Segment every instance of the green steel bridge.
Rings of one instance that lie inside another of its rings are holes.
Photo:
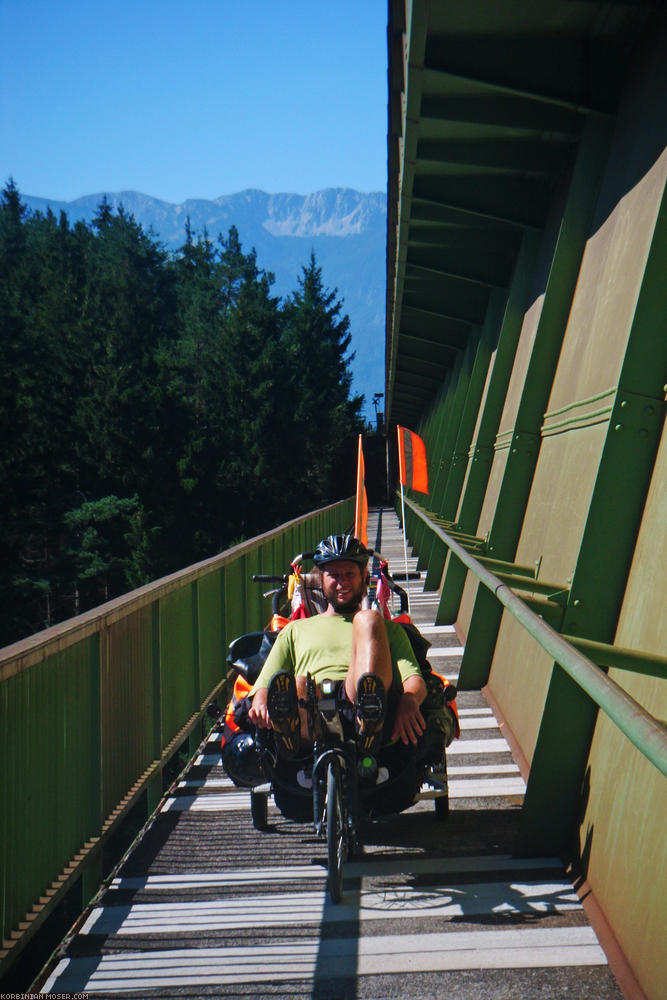
[[[450,752],[452,811],[448,824],[435,824],[424,802],[392,823],[371,827],[337,915],[323,901],[322,853],[316,841],[275,815],[266,839],[251,829],[246,800],[224,782],[207,707],[224,699],[226,645],[236,634],[263,626],[267,613],[250,575],[284,566],[292,555],[352,521],[352,500],[337,503],[0,651],[2,984],[20,983],[21,969],[55,947],[47,929],[81,920],[37,986],[45,990],[133,996],[486,997],[665,998],[667,757],[666,446],[663,430],[667,367],[666,279],[667,269],[667,16],[662,2],[389,0],[389,89],[386,418],[421,434],[427,447],[430,493],[407,495],[405,519],[411,546],[412,606],[440,668],[458,679],[463,735]],[[394,512],[385,508],[372,522],[395,567],[401,558]],[[114,864],[147,819],[148,830],[116,872]]]

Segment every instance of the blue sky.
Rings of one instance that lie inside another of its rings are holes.
[[[269,192],[307,193],[327,187],[351,187],[366,192],[386,189],[386,0],[116,0],[0,0],[0,184],[13,175],[21,193],[63,200],[104,191],[137,190],[174,203],[193,197],[212,198],[254,186]]]

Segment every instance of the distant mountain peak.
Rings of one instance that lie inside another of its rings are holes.
[[[298,278],[314,249],[327,287],[337,289],[345,311],[350,315],[353,340],[355,390],[371,394],[384,386],[384,352],[386,196],[384,192],[363,193],[349,188],[328,188],[308,194],[284,193],[272,194],[252,188],[214,199],[191,199],[175,204],[135,191],[99,193],[64,202],[22,195],[29,209],[45,212],[49,206],[56,215],[64,210],[71,223],[81,220],[90,223],[104,197],[114,212],[122,205],[147,232],[152,231],[169,250],[176,251],[184,244],[186,218],[195,234],[207,231],[212,241],[236,225],[244,249],[256,248],[259,266],[275,275],[274,293],[283,297],[296,289]]]

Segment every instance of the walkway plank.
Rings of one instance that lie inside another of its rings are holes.
[[[459,693],[462,736],[449,747],[450,821],[436,824],[431,801],[424,800],[397,817],[364,825],[362,854],[346,865],[343,902],[335,907],[326,895],[326,848],[307,826],[288,822],[269,804],[269,830],[259,834],[250,824],[249,793],[234,787],[223,772],[217,737],[208,740],[140,843],[59,958],[41,992],[87,993],[92,996],[265,998],[290,996],[297,1000],[421,999],[425,996],[450,1000],[500,1000],[574,996],[579,1000],[621,1000],[604,955],[559,858],[512,858],[512,851],[525,785],[490,708],[479,691]],[[409,580],[413,616],[430,642],[433,666],[455,680],[463,650],[452,626],[434,626],[438,592],[424,593],[421,580]],[[398,575],[403,568],[403,548],[395,513],[370,514],[369,538],[381,528],[381,549]],[[409,556],[409,570],[416,573],[416,558]]]

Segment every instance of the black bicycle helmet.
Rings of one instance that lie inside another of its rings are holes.
[[[371,554],[356,537],[350,534],[343,535],[332,535],[322,540],[318,545],[313,555],[313,560],[318,567],[322,567],[329,563],[342,560],[356,562],[363,570],[366,566]]]
[[[225,770],[234,783],[239,787],[251,788],[263,783],[267,780],[262,763],[262,754],[256,744],[254,737],[250,734],[239,730],[224,745],[222,751],[222,763]]]

